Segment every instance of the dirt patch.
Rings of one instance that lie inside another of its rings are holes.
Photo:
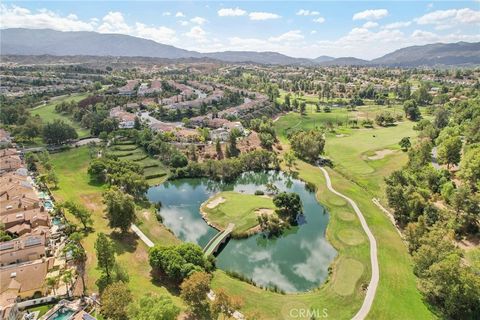
[[[208,202],[206,206],[209,209],[213,209],[219,205],[220,204],[225,202],[226,200],[226,199],[222,197],[218,197]]]
[[[368,157],[369,160],[379,160],[384,158],[386,156],[395,153],[395,151],[390,149],[382,149],[384,150],[379,150],[375,152],[375,155],[371,156]]]
[[[258,216],[259,215],[263,214],[270,215],[274,214],[275,211],[272,209],[262,208],[255,210],[255,212]]]
[[[336,137],[341,138],[341,137],[345,137],[347,135],[343,134],[336,134]]]

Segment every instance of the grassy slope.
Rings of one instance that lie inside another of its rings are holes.
[[[383,178],[392,171],[401,167],[407,159],[405,153],[397,152],[380,160],[369,161],[365,159],[365,155],[384,148],[397,149],[396,143],[404,136],[413,136],[412,123],[406,122],[395,127],[369,130],[364,129],[356,130],[349,129],[345,131],[349,136],[345,137],[327,136],[326,153],[334,160],[335,170],[330,170],[333,185],[339,191],[356,200],[365,216],[369,225],[377,239],[379,248],[380,280],[376,298],[369,319],[406,319],[415,318],[428,319],[434,317],[428,309],[416,287],[416,280],[412,272],[411,260],[398,234],[387,218],[371,201],[372,195],[383,198]],[[299,115],[289,114],[276,123],[280,135],[290,126],[304,127],[304,122]],[[299,171],[310,178],[316,175],[322,175],[316,168],[303,169]],[[319,122],[325,121],[324,114],[327,119],[331,114],[322,113],[309,116]],[[310,127],[312,120],[308,120],[306,127]],[[280,138],[285,142],[285,137]]]
[[[79,137],[80,138],[89,136],[89,131],[86,129],[81,127],[77,122],[73,121],[70,117],[56,112],[54,107],[58,104],[62,102],[70,102],[72,101],[77,102],[87,97],[89,95],[85,93],[79,94],[72,94],[71,96],[67,96],[51,101],[44,105],[35,108],[30,111],[33,116],[38,115],[45,122],[51,122],[57,119],[62,120],[67,123],[73,126],[76,130]]]
[[[207,219],[215,225],[221,228],[226,228],[229,223],[235,223],[235,232],[245,232],[258,225],[256,210],[261,208],[270,209],[276,209],[271,198],[228,191],[230,192],[221,192],[210,199],[202,208],[203,211],[207,213]],[[224,198],[226,202],[221,203],[214,208],[209,209],[207,205],[210,202],[221,197]]]
[[[94,244],[97,232],[103,232],[109,235],[115,241],[117,252],[117,259],[126,269],[130,277],[129,286],[136,299],[147,292],[170,295],[167,289],[153,282],[150,275],[150,267],[148,261],[148,248],[135,235],[131,234],[124,240],[119,240],[108,226],[103,213],[102,194],[106,186],[91,184],[87,171],[90,160],[88,147],[82,147],[51,155],[53,166],[59,177],[59,188],[53,191],[56,200],[63,201],[71,199],[83,204],[93,211],[94,231],[85,238],[83,243],[88,255],[87,268],[87,284],[90,292],[97,292],[95,282],[100,274],[96,267]],[[155,240],[164,244],[175,243],[175,237],[163,228],[157,231]],[[148,212],[139,212],[138,217],[140,222],[145,221]],[[178,297],[172,296],[180,307],[182,303]],[[68,218],[74,221],[73,216]]]

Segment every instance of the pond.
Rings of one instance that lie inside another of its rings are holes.
[[[298,225],[287,230],[278,238],[269,239],[258,233],[246,239],[230,239],[217,256],[217,267],[226,271],[235,271],[265,287],[276,287],[287,292],[303,292],[320,286],[328,276],[328,268],[336,255],[336,251],[325,238],[325,232],[329,219],[329,215],[323,206],[318,203],[313,192],[306,190],[305,183],[280,172],[271,171],[259,173],[247,172],[232,183],[223,183],[205,179],[182,179],[166,182],[159,186],[151,187],[146,194],[151,202],[162,202],[161,214],[165,225],[171,229],[177,237],[184,241],[192,242],[204,247],[207,243],[218,231],[211,227],[203,220],[199,210],[201,204],[216,193],[222,191],[234,191],[252,194],[257,190],[265,190],[266,183],[273,183],[281,191],[298,193],[303,203],[303,214],[298,220]]]

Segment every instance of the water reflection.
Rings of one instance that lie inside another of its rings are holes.
[[[147,194],[150,201],[155,202],[161,201],[163,205],[161,212],[165,224],[182,240],[197,243],[203,247],[216,232],[203,221],[199,212],[200,205],[215,193],[224,190],[231,190],[252,194],[257,190],[266,190],[265,184],[270,183],[274,185],[281,191],[297,192],[303,202],[304,212],[298,218],[298,225],[287,230],[278,238],[269,239],[260,234],[241,240],[230,240],[217,257],[217,266],[222,269],[235,271],[250,278],[260,285],[265,286],[275,286],[287,292],[305,291],[319,286],[326,278],[328,274],[328,267],[336,255],[336,251],[325,239],[325,231],[329,217],[322,206],[316,201],[314,193],[306,190],[304,183],[292,177],[280,172],[272,171],[268,173],[245,173],[231,185],[206,179],[185,179],[168,182],[160,186],[152,187]]]

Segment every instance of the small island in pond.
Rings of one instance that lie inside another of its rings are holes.
[[[272,197],[265,195],[246,194],[232,191],[227,191],[216,194],[201,205],[200,211],[204,219],[208,224],[217,229],[222,231],[231,223],[236,224],[232,233],[233,237],[245,237],[262,231],[266,231],[268,235],[278,235],[286,227],[290,225],[289,221],[281,218],[278,214],[283,211],[278,206],[278,198],[282,198],[283,195],[289,195],[285,193]],[[301,203],[298,208],[301,210]]]

